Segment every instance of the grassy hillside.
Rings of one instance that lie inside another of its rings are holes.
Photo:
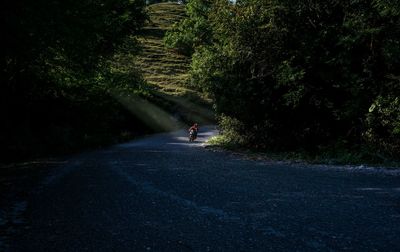
[[[185,16],[185,12],[184,5],[180,5],[175,3],[162,3],[149,6],[150,19],[144,30],[141,40],[143,47],[143,52],[139,60],[139,65],[143,70],[145,79],[147,80],[149,84],[155,85],[168,92],[175,89],[182,90],[182,88],[188,80],[188,70],[190,62],[189,58],[171,51],[166,50],[163,44],[163,38],[166,31],[175,23]]]
[[[155,96],[159,98],[157,104],[163,104],[163,107],[173,113],[177,117],[187,123],[195,121],[202,123],[212,123],[213,119],[213,113],[211,109],[210,101],[201,94],[188,88],[186,84],[189,82],[189,71],[191,59],[188,57],[177,53],[164,47],[163,38],[166,31],[172,27],[172,25],[182,19],[185,15],[185,6],[175,3],[161,3],[150,5],[148,8],[150,18],[139,39],[142,45],[143,50],[138,59],[138,65],[142,71],[145,79],[152,89]]]

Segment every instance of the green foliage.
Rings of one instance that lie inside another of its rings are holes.
[[[0,76],[0,112],[3,118],[0,130],[1,154],[10,159],[20,158],[35,154],[70,150],[80,146],[97,145],[111,140],[112,136],[125,129],[124,123],[132,125],[134,121],[124,109],[111,97],[110,90],[117,88],[140,90],[142,81],[136,70],[132,69],[116,72],[116,66],[110,63],[111,58],[120,54],[120,45],[131,44],[128,54],[135,54],[139,45],[132,39],[126,44],[127,35],[136,34],[145,22],[146,16],[143,0],[75,1],[55,1],[41,0],[39,1],[9,1],[2,7],[3,44],[7,50],[2,50],[0,61],[2,69]]]
[[[175,30],[174,36],[181,38],[188,37],[190,41],[201,41],[200,45],[194,46],[188,43],[195,51],[192,63],[192,82],[208,92],[213,96],[217,113],[238,121],[243,127],[239,130],[232,126],[237,135],[246,138],[244,142],[260,148],[270,148],[282,150],[303,149],[310,151],[318,151],[323,146],[334,146],[338,143],[343,143],[343,148],[363,144],[373,144],[376,148],[384,144],[386,153],[399,154],[398,127],[399,68],[400,6],[398,0],[340,1],[312,1],[272,0],[268,1],[240,0],[234,4],[224,0],[218,0],[207,6],[209,10],[203,19],[208,21],[211,37],[205,40],[190,28]],[[180,24],[188,24],[192,27],[199,22],[196,17],[190,16]],[[368,113],[371,103],[385,108]]]
[[[210,1],[204,0],[190,0],[186,6],[186,10],[188,18],[184,19],[180,22],[174,25],[171,30],[167,32],[164,41],[165,45],[169,48],[175,48],[180,52],[187,55],[191,55],[194,51],[196,47],[202,44],[210,42],[211,34],[211,29],[210,24],[208,21],[208,14],[211,5]]]
[[[379,96],[371,106],[367,115],[367,124],[368,130],[363,134],[367,141],[379,147],[382,153],[389,153],[396,157],[400,151],[400,97],[397,96],[390,95],[386,97]]]
[[[242,136],[245,134],[238,134],[238,132],[243,132],[246,130],[244,126],[241,122],[234,118],[228,117],[222,114],[219,118],[218,122],[220,131],[223,135],[223,138],[225,141],[233,146],[238,146],[246,144],[247,139]]]

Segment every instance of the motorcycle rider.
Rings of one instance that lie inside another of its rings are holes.
[[[197,137],[198,129],[199,131],[198,124],[196,123],[194,123],[193,126],[190,127],[188,131],[189,131],[189,134],[193,129],[194,136],[193,134],[194,139],[193,139],[194,141]]]

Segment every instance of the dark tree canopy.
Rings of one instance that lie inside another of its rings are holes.
[[[183,48],[190,52],[194,52],[192,64],[192,84],[212,95],[217,113],[222,115],[222,128],[236,136],[234,139],[248,145],[283,150],[304,148],[312,151],[327,145],[371,146],[395,157],[400,153],[400,57],[400,4],[398,0],[340,1],[238,0],[235,5],[231,1],[221,0],[214,1],[192,0],[188,4],[188,18],[176,26],[167,36],[167,45]]]
[[[146,20],[145,3],[141,0],[124,0],[80,1],[66,0],[8,1],[1,6],[1,20],[3,49],[0,56],[1,71],[0,76],[0,110],[2,117],[0,140],[3,148],[20,152],[28,152],[33,149],[41,149],[36,144],[57,139],[59,146],[68,145],[59,138],[72,139],[74,134],[85,135],[86,128],[90,128],[89,121],[95,118],[105,122],[111,120],[112,114],[117,114],[114,103],[109,100],[104,80],[108,76],[106,62],[127,37],[136,34]],[[135,77],[131,80],[132,84],[141,81]],[[103,125],[96,125],[97,129],[104,129]],[[80,134],[75,129],[82,130]]]

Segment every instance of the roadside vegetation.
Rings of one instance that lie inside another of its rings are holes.
[[[400,11],[398,0],[340,1],[311,2],[282,0],[259,1],[255,0],[194,0],[171,3],[162,1],[134,1],[44,1],[34,2],[21,1],[5,5],[2,11],[5,49],[1,56],[0,110],[2,117],[0,136],[2,161],[58,153],[122,141],[146,133],[176,129],[194,121],[204,124],[213,122],[215,112],[222,135],[217,142],[221,145],[274,153],[304,153],[310,157],[336,157],[351,161],[380,163],[398,159],[400,155]]]
[[[1,161],[14,160],[52,153],[67,152],[81,147],[96,146],[114,141],[118,138],[130,137],[131,133],[147,130],[124,107],[113,98],[111,90],[127,90],[145,95],[144,83],[134,66],[129,69],[119,69],[112,60],[120,54],[134,54],[139,48],[138,43],[133,43],[129,36],[135,36],[142,27],[146,19],[145,4],[141,1],[116,1],[9,1],[2,8],[3,45],[6,50],[2,50],[1,61],[0,112],[1,116],[0,141]]]
[[[37,157],[70,152],[85,148],[92,148],[131,139],[136,136],[159,131],[173,130],[192,120],[212,120],[213,114],[209,107],[209,101],[196,92],[184,87],[188,79],[189,58],[164,49],[162,41],[164,31],[185,14],[183,5],[173,4],[156,4],[149,7],[141,0],[127,1],[123,0],[109,1],[43,1],[36,2],[20,1],[7,3],[2,10],[3,44],[6,49],[2,51],[1,60],[0,113],[2,117],[0,127],[0,163],[10,162]]]
[[[352,159],[374,162],[396,159],[400,157],[400,60],[398,56],[400,51],[400,5],[398,0],[341,1],[325,1],[321,2],[276,0],[266,1],[249,0],[225,1],[190,0],[187,6],[187,16],[166,35],[166,44],[188,55],[192,55],[191,80],[198,88],[208,93],[213,99],[224,137],[223,144],[276,152],[303,152],[313,156],[343,156],[350,155]]]

